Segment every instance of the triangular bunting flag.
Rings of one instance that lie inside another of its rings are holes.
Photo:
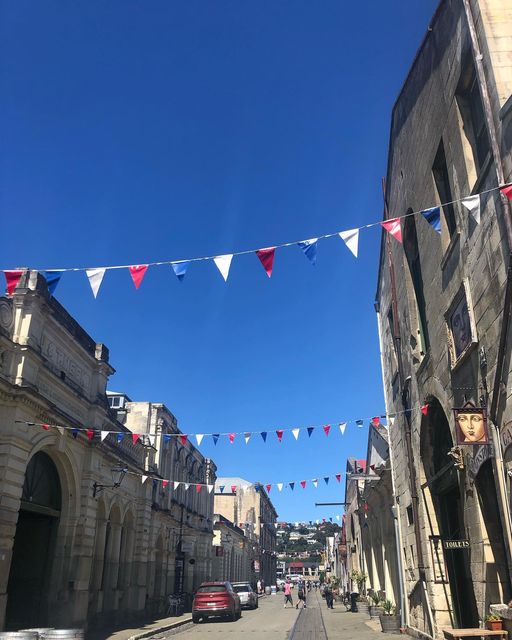
[[[244,435],[245,443],[248,444],[251,436],[251,434],[250,432],[246,432]]]
[[[428,411],[428,404],[426,404],[421,407],[421,411],[423,415],[427,415]]]
[[[270,278],[272,274],[275,254],[275,247],[268,248],[262,249],[255,251],[269,278]]]
[[[179,486],[182,483],[179,481],[174,481],[173,486],[174,486],[174,490],[177,490]]]
[[[6,287],[8,295],[12,295],[18,284],[24,272],[23,270],[14,270],[10,271],[5,271],[4,273],[6,280]]]
[[[142,484],[144,484],[148,477],[147,475],[143,475],[142,474],[141,479]]]
[[[283,483],[277,483],[277,487],[279,492],[281,492],[283,488]]]
[[[175,274],[180,281],[183,281],[184,278],[188,268],[190,264],[190,261],[182,261],[184,262],[179,262],[171,263],[171,266]]]
[[[232,254],[226,254],[228,255],[223,255],[213,258],[214,261],[221,274],[226,282],[229,274],[229,272],[231,263],[233,256]]]
[[[155,443],[155,438],[156,438],[155,434],[148,434],[148,441],[150,446],[153,447],[154,447]]]
[[[141,283],[148,268],[148,265],[134,265],[129,267],[128,268],[131,276],[134,283],[136,290],[140,287]]]
[[[380,422],[380,417],[378,416],[376,416],[371,419],[372,426],[379,426]]]
[[[188,437],[189,436],[185,434],[181,434],[179,437],[180,441],[182,445],[186,445],[187,443]]]
[[[100,288],[106,269],[104,268],[94,268],[92,269],[86,269],[86,274],[93,293],[94,298],[96,298]]]
[[[511,202],[512,200],[512,185],[509,185],[500,189],[501,193],[505,195]]]
[[[363,427],[363,420],[359,419],[360,420],[356,420],[355,422],[358,427],[361,428]]]
[[[212,438],[213,438],[214,445],[216,445],[219,439],[220,435],[220,434],[216,433],[218,434],[212,434]]]
[[[132,433],[132,440],[133,444],[136,444],[139,439],[139,434]]]
[[[336,474],[335,477],[338,482],[342,481],[341,480],[341,474]]]
[[[264,442],[266,442],[267,437],[267,433],[265,430],[264,432],[260,432],[262,433],[260,434]]]
[[[121,443],[124,438],[125,434],[123,433],[117,433],[116,436],[117,442],[120,443]]]
[[[312,482],[313,485],[316,489],[318,485],[318,481],[317,479],[313,479]]]
[[[279,442],[282,442],[283,434],[284,434],[284,430],[276,430],[276,434]]]
[[[258,492],[260,491],[261,485],[258,483],[257,482],[254,486],[255,492],[259,493]]]
[[[394,416],[390,416],[388,419],[389,425],[392,426],[393,426],[394,422],[395,422],[395,418]]]
[[[306,481],[305,480],[301,480],[303,481],[300,481],[300,484],[303,489],[305,489],[306,485]]]
[[[208,484],[207,487],[208,493],[210,494],[214,488],[214,485],[212,484]]]
[[[314,265],[316,264],[317,254],[317,244],[318,238],[314,238],[309,240],[303,241],[297,243],[311,263]]]
[[[104,441],[107,436],[108,436],[110,432],[108,431],[104,431],[102,430],[100,435],[101,441]]]
[[[48,431],[50,429],[50,425],[45,423],[41,425],[43,429]]]
[[[336,516],[337,521],[340,521],[340,517],[341,516],[337,515]]]
[[[202,484],[196,484],[196,492],[199,493],[200,493],[202,488]]]
[[[348,423],[340,423],[339,426],[340,431],[342,435],[344,434],[347,424]]]
[[[204,434],[196,434],[195,437],[196,437],[197,445],[200,446],[203,438],[204,438]]]
[[[169,434],[164,434],[163,439],[164,440],[164,444],[166,444],[170,442],[172,436]]]
[[[324,425],[323,428],[325,435],[328,436],[330,431],[331,426],[329,425]]]
[[[190,483],[184,483],[185,492],[186,491],[188,491],[190,487]]]
[[[477,224],[480,224],[480,218],[481,204],[480,195],[479,194],[470,196],[461,200],[462,205],[467,209]]]
[[[231,489],[232,494],[236,494],[237,488],[237,486],[232,484]]]
[[[235,439],[236,435],[235,433],[229,433],[228,436],[230,443],[233,444]]]
[[[270,493],[272,486],[271,484],[268,484],[266,485],[267,493]]]
[[[310,438],[314,430],[314,427],[308,427],[307,429],[308,435]]]
[[[358,245],[359,229],[352,229],[350,230],[343,231],[339,233],[341,238],[345,243],[347,247],[353,254],[357,259],[358,255]]]
[[[421,211],[421,212],[424,217],[427,221],[433,228],[436,231],[440,234],[441,232],[440,207],[434,207]]]
[[[223,493],[224,492],[225,486],[223,485],[221,486],[219,486],[220,493]]]
[[[74,428],[72,430],[72,434],[73,438],[75,438],[76,440],[79,430],[80,429]]]
[[[299,435],[300,431],[299,427],[294,429],[292,429],[292,433],[295,438],[295,440],[298,440]]]
[[[328,476],[323,478],[326,485],[328,485],[329,481],[329,477]]]
[[[289,486],[292,491],[294,490],[295,482],[291,482],[290,481]]]
[[[49,293],[53,296],[56,289],[62,276],[62,271],[46,271],[42,274],[46,280]]]
[[[167,480],[162,480],[162,488],[165,489],[168,487],[169,483],[169,481]]]
[[[398,241],[402,244],[402,234],[400,218],[394,218],[380,223],[384,229]]]
[[[65,431],[64,427],[61,426],[57,426],[57,428],[60,434],[63,435],[64,435]]]

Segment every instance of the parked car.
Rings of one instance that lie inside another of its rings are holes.
[[[227,617],[234,622],[241,617],[241,601],[239,596],[233,589],[231,582],[203,582],[195,593],[192,608],[192,619],[194,623],[198,623],[201,619],[205,620],[210,617]]]
[[[285,580],[281,578],[277,578],[276,581],[276,585],[278,590],[281,589],[283,589],[286,582]]]
[[[247,607],[250,609],[254,609],[258,608],[258,597],[248,582],[233,582],[232,585],[235,592],[239,595],[242,607]]]

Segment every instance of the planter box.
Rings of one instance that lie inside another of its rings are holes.
[[[486,629],[491,630],[502,630],[503,628],[503,621],[501,620],[487,620],[485,623]]]
[[[369,614],[371,619],[377,619],[384,613],[384,609],[380,606],[370,605],[369,610]]]
[[[358,601],[357,604],[357,608],[359,613],[367,614],[368,616],[369,612],[369,605],[367,601]]]
[[[381,623],[382,632],[387,633],[400,634],[400,615],[397,614],[393,615],[380,615],[379,618]]]

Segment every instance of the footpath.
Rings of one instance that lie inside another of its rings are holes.
[[[180,630],[186,625],[192,624],[191,612],[179,616],[167,617],[150,621],[138,627],[126,628],[116,630],[114,629],[96,630],[89,632],[85,635],[86,640],[141,640],[165,633],[171,634]]]

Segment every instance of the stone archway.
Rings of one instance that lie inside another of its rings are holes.
[[[55,552],[55,546],[62,505],[62,494],[60,476],[51,456],[40,450],[30,460],[26,469],[19,514],[16,529],[7,592],[6,629],[12,629],[44,626],[48,624],[48,599],[50,578]]]

